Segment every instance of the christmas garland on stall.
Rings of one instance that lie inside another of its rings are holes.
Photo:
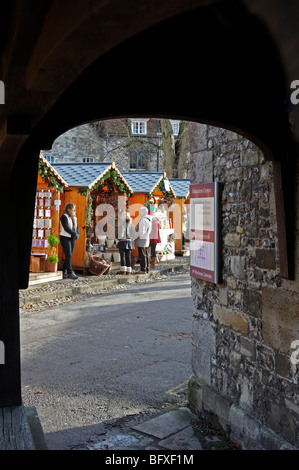
[[[113,169],[106,172],[91,188],[79,188],[78,191],[81,195],[87,196],[87,203],[85,217],[86,226],[88,233],[91,227],[92,217],[92,202],[91,191],[97,190],[97,194],[107,200],[109,196],[113,194],[115,189],[116,189],[119,194],[125,194],[129,197],[131,193],[129,189],[123,182],[119,174]]]
[[[172,192],[165,189],[164,183],[164,179],[162,179],[153,189],[149,194],[149,197],[153,196],[154,192],[155,193],[159,188],[165,198],[168,200],[170,200],[174,197]]]
[[[40,159],[39,160],[38,167],[38,171],[42,178],[45,183],[48,184],[48,187],[52,187],[58,191],[63,192],[64,185],[57,179],[57,177],[51,169],[49,166]]]
[[[106,198],[110,196],[114,191],[115,188],[119,194],[125,194],[129,197],[131,193],[130,192],[129,188],[125,185],[117,171],[112,169],[106,172],[91,188],[82,188],[78,189],[79,193],[83,195],[87,195],[91,191],[97,190],[98,194]]]

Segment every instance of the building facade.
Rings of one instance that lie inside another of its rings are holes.
[[[164,157],[161,149],[162,139],[160,120],[153,118],[122,118],[89,123],[71,129],[57,138],[53,144],[52,149],[43,152],[44,157],[51,163],[64,163],[75,162],[80,163],[103,162],[115,162],[120,171],[164,171]],[[173,130],[174,141],[178,141],[180,121],[171,121]]]

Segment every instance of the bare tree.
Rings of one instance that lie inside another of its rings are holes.
[[[106,150],[107,154],[106,157],[121,148],[132,148],[142,146],[150,146],[162,151],[164,162],[164,170],[169,178],[188,178],[190,152],[189,131],[189,122],[185,121],[180,121],[179,133],[178,138],[175,138],[172,124],[170,119],[160,119],[161,135],[160,145],[145,136],[143,137],[139,136],[137,137],[131,134],[130,121],[129,119],[123,119],[121,122],[123,132],[121,136],[124,140],[115,141],[113,145]],[[100,137],[100,122],[91,124],[93,128],[98,134]]]
[[[160,119],[161,127],[161,149],[163,153],[164,161],[164,169],[168,177],[176,177],[175,172],[176,174],[175,167],[175,141],[173,132],[173,128],[170,120],[166,119]]]
[[[189,133],[190,123],[187,121],[181,121],[180,125],[178,141],[177,156],[177,178],[181,178],[185,179],[188,178],[190,162],[190,142]]]

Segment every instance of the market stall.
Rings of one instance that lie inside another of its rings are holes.
[[[169,179],[170,183],[174,190],[176,195],[174,202],[179,208],[181,216],[180,223],[180,237],[176,233],[175,246],[175,250],[176,254],[182,254],[184,255],[189,254],[189,237],[188,233],[189,221],[189,201],[190,179]]]
[[[172,223],[172,219],[169,215],[168,208],[173,202],[176,195],[167,177],[165,172],[132,172],[128,173],[123,173],[123,175],[133,191],[132,195],[129,199],[129,209],[135,225],[139,223],[139,211],[141,207],[145,205],[149,209],[149,213],[159,219],[161,243],[156,246],[158,256],[160,260],[172,259],[175,257],[174,236],[174,231]],[[133,256],[138,256],[138,250],[136,247],[132,251]],[[153,197],[153,204],[149,203]]]
[[[51,269],[47,260],[50,249],[53,255],[58,250],[50,248],[49,243],[49,236],[54,235],[59,236],[59,222],[61,205],[61,201],[64,192],[68,185],[66,182],[46,159],[41,154],[39,159],[35,206],[34,213],[34,218],[32,236],[32,244],[30,266],[30,271],[34,273],[40,273]]]
[[[115,245],[115,240],[117,237],[117,228],[118,212],[119,208],[126,210],[128,197],[132,194],[132,189],[112,161],[112,164],[106,163],[65,163],[55,164],[55,168],[64,178],[68,183],[68,187],[64,194],[63,206],[69,203],[74,203],[76,206],[76,213],[79,229],[80,236],[76,243],[74,252],[72,258],[73,269],[87,272],[90,265],[91,256],[96,255],[117,263],[119,262],[119,252]],[[123,197],[119,201],[119,196]]]

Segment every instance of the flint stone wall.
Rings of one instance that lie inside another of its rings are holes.
[[[245,449],[261,449],[299,448],[299,398],[298,379],[299,365],[291,361],[292,350],[291,345],[294,340],[299,340],[299,264],[297,260],[295,281],[287,281],[281,278],[279,272],[279,259],[273,179],[271,162],[266,162],[262,152],[252,142],[233,132],[205,125],[194,125],[191,134],[191,183],[200,183],[218,181],[222,183],[222,283],[217,285],[192,278],[192,294],[194,302],[192,350],[192,363],[194,376],[189,385],[191,403],[199,411],[209,410],[215,412],[223,426],[231,430],[232,436]]]

